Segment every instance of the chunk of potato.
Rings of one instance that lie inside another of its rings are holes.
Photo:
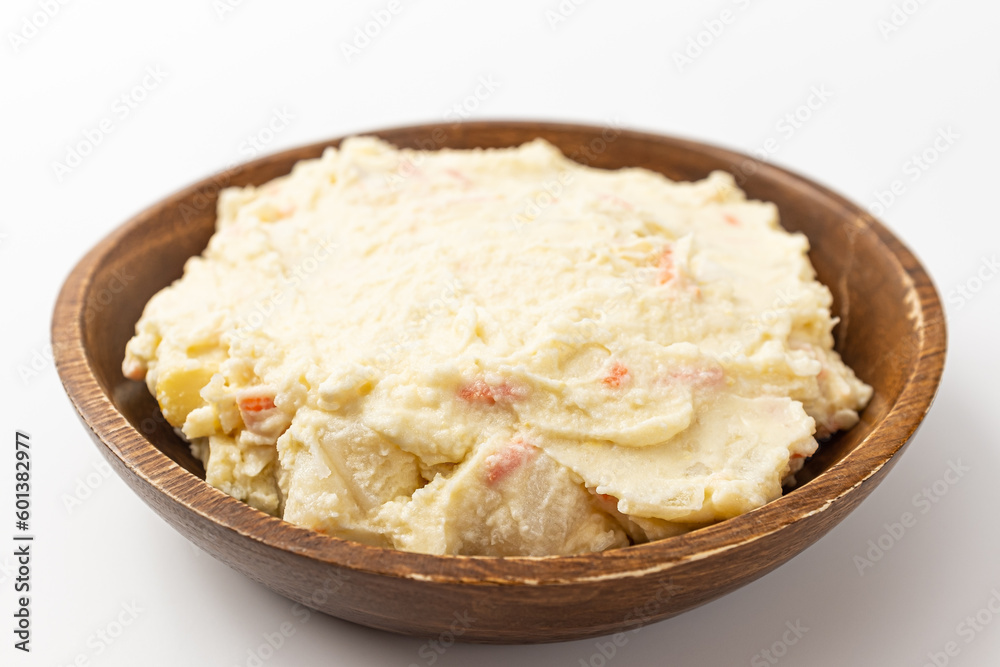
[[[165,418],[170,425],[179,428],[183,426],[190,412],[207,404],[200,395],[200,391],[207,385],[216,371],[216,369],[190,363],[182,366],[173,366],[161,370],[156,383],[156,397]]]

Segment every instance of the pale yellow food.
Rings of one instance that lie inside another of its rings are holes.
[[[644,169],[605,171],[580,166],[540,139],[512,150],[403,152],[373,138],[359,137],[263,186],[224,190],[219,201],[217,231],[202,256],[189,259],[183,277],[151,299],[126,350],[124,374],[145,381],[170,422],[205,463],[209,483],[255,507],[301,525],[358,541],[436,554],[543,555],[595,551],[668,536],[743,513],[776,498],[823,436],[853,425],[872,393],[832,350],[831,293],[814,279],[806,237],[781,230],[774,205],[748,200],[721,171],[698,183],[675,183]]]

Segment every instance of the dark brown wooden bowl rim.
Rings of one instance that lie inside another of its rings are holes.
[[[610,551],[574,556],[546,557],[514,557],[434,556],[369,546],[328,536],[270,517],[212,487],[185,470],[155,447],[121,415],[99,385],[83,342],[85,296],[96,269],[128,231],[143,224],[153,208],[176,205],[210,183],[225,183],[250,165],[283,160],[291,153],[338,144],[339,138],[272,154],[201,180],[131,218],[90,250],[69,274],[55,303],[52,331],[57,369],[73,405],[97,438],[137,476],[179,504],[242,536],[319,561],[368,573],[427,581],[478,585],[561,584],[641,576],[724,552],[771,534],[804,517],[824,512],[880,470],[913,434],[931,406],[943,369],[946,334],[942,306],[929,276],[914,255],[876,219],[851,202],[815,182],[768,163],[755,161],[759,175],[784,182],[788,187],[816,192],[839,206],[878,239],[911,282],[918,336],[913,370],[888,414],[852,452],[803,486],[753,511],[686,535]],[[751,157],[724,148],[665,135],[623,130],[634,138],[662,146],[702,152],[728,164],[742,164]],[[601,127],[571,124],[497,120],[465,123],[470,132],[488,126],[600,133]],[[373,135],[403,131],[430,132],[440,124],[426,124],[362,133]]]

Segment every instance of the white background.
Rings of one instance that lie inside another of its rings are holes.
[[[781,665],[907,665],[938,664],[995,666],[1000,658],[1000,616],[987,608],[1000,609],[999,456],[996,433],[1000,280],[992,267],[1000,250],[996,196],[1000,63],[996,37],[1000,5],[987,2],[900,2],[891,33],[894,0],[795,3],[791,0],[687,2],[585,2],[556,23],[559,1],[474,3],[401,0],[400,12],[352,58],[341,49],[386,1],[339,3],[245,1],[226,12],[213,0],[68,2],[47,19],[40,0],[5,0],[0,15],[0,130],[2,136],[0,240],[3,304],[0,542],[13,545],[13,431],[27,430],[34,444],[33,633],[30,656],[12,649],[12,547],[0,546],[0,664],[30,665],[248,665],[268,635],[290,620],[295,631],[264,665],[428,665],[562,665],[762,665],[773,647]],[[131,215],[189,182],[254,155],[247,137],[264,138],[276,111],[293,118],[260,149],[265,152],[368,129],[442,119],[456,105],[472,118],[523,118],[608,123],[690,137],[746,151],[771,146],[770,160],[801,172],[866,205],[898,179],[897,195],[880,216],[927,265],[948,307],[950,349],[944,381],[924,426],[882,486],[840,526],[778,571],[716,602],[637,632],[607,660],[600,652],[605,639],[540,646],[455,646],[440,656],[418,641],[315,615],[304,624],[290,614],[290,603],[191,547],[117,479],[95,472],[101,460],[65,396],[46,349],[51,306],[65,275],[86,250]],[[111,131],[67,174],[53,167],[105,120]],[[909,510],[917,522],[896,539],[885,528]],[[98,636],[120,618],[130,623],[109,645]],[[807,629],[794,645],[782,645],[787,622]],[[686,64],[675,59],[694,39],[706,45]],[[970,468],[953,485],[944,481],[951,462]],[[923,171],[910,160],[926,150],[934,162]],[[475,99],[479,79],[493,80],[494,90]],[[934,503],[913,500],[937,482]],[[986,626],[961,625],[982,610]],[[803,121],[796,128],[782,119],[798,110]],[[147,68],[162,72],[140,91]],[[880,538],[887,551],[869,553]]]

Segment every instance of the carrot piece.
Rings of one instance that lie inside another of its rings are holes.
[[[658,258],[659,280],[659,284],[664,284],[673,279],[676,275],[673,254],[673,250],[671,246],[666,246]]]
[[[458,397],[470,403],[485,405],[494,405],[498,402],[512,402],[524,398],[524,390],[505,381],[494,385],[489,384],[484,380],[478,379],[461,386],[458,390]]]
[[[607,376],[602,380],[603,384],[613,388],[619,388],[627,381],[630,375],[629,370],[624,365],[615,360]]]
[[[247,396],[239,399],[237,404],[239,409],[242,413],[255,413],[273,409],[276,407],[272,396],[261,395],[257,396]]]
[[[712,367],[710,368],[684,368],[680,370],[674,371],[669,374],[670,379],[684,383],[697,388],[716,387],[723,381],[724,375],[724,371],[720,368]]]
[[[497,453],[491,455],[486,458],[486,472],[487,482],[491,485],[495,485],[513,472],[521,467],[534,457],[537,452],[537,448],[521,439],[516,439]]]

